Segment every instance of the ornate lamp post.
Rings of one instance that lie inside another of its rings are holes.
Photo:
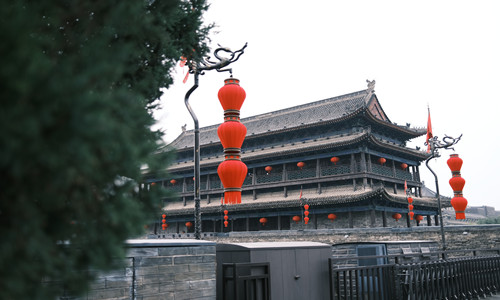
[[[189,97],[199,85],[199,75],[204,75],[204,71],[216,70],[219,72],[229,71],[232,75],[232,68],[225,68],[233,62],[239,59],[247,45],[246,43],[241,49],[233,52],[227,48],[219,47],[214,52],[214,57],[219,61],[211,61],[209,56],[197,62],[193,61],[189,63],[189,73],[194,74],[194,84],[188,91],[185,96],[185,104],[192,117],[194,124],[194,159],[195,163],[194,170],[194,180],[195,224],[194,234],[196,239],[201,239],[201,220],[200,197],[200,149],[199,126],[199,121],[189,103]],[[219,53],[226,53],[227,57],[223,57]]]
[[[447,248],[446,244],[445,237],[441,207],[441,201],[440,197],[438,179],[436,174],[429,166],[429,161],[433,158],[441,157],[438,151],[440,149],[450,149],[455,150],[451,147],[454,145],[461,139],[462,135],[457,138],[450,137],[446,135],[441,142],[436,135],[428,139],[426,145],[430,146],[430,151],[431,155],[426,159],[426,165],[435,178],[436,194],[438,206],[438,210],[440,221],[440,228],[442,241],[442,245],[443,251]]]

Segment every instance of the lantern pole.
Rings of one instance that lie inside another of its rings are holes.
[[[192,117],[194,124],[194,159],[195,163],[194,170],[194,196],[195,208],[194,215],[195,225],[194,234],[196,239],[201,239],[201,233],[202,229],[201,222],[200,193],[200,148],[199,125],[199,121],[189,103],[189,97],[199,85],[199,75],[204,75],[204,71],[215,70],[222,72],[229,71],[232,77],[232,69],[230,68],[223,69],[233,62],[239,59],[247,46],[247,42],[241,49],[233,52],[227,48],[219,47],[214,52],[214,56],[218,61],[215,62],[210,60],[210,57],[203,58],[199,61],[191,61],[189,64],[189,73],[194,74],[194,85],[189,89],[184,98],[186,107]],[[220,52],[226,53],[227,57],[221,56]]]
[[[439,189],[438,178],[435,172],[429,167],[429,161],[433,158],[441,157],[437,149],[450,149],[455,150],[452,146],[456,144],[462,138],[462,134],[457,138],[450,137],[446,135],[441,142],[436,135],[430,138],[429,138],[425,145],[430,145],[430,151],[431,155],[426,159],[426,166],[434,176],[435,180],[436,194],[438,206],[438,211],[440,222],[440,228],[442,243],[442,248],[444,252],[447,248],[445,237],[443,219],[442,215],[441,200]],[[443,258],[446,258],[445,253],[443,253]]]

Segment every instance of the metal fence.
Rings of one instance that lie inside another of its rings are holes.
[[[225,263],[222,265],[223,283],[223,295],[222,299],[227,300],[270,300],[270,263]]]
[[[422,261],[410,263],[402,263],[402,255],[367,256],[359,257],[329,258],[330,270],[330,299],[419,299],[475,299],[500,292],[500,256],[497,249],[489,255],[476,256],[479,250],[463,250],[465,251],[433,252],[429,253],[438,257],[449,257],[445,259],[439,259],[428,261]],[[343,267],[338,267],[339,262],[383,257],[389,263],[380,265]],[[471,252],[474,256],[463,256],[466,252]]]

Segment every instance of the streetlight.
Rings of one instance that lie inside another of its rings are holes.
[[[440,221],[440,227],[442,242],[442,246],[444,252],[447,248],[446,244],[441,207],[441,201],[440,197],[438,179],[436,174],[430,167],[428,163],[433,158],[441,157],[438,151],[440,149],[450,149],[455,150],[451,147],[454,145],[461,139],[462,135],[457,138],[450,137],[446,135],[441,142],[436,135],[428,139],[428,141],[424,144],[430,146],[430,151],[431,155],[426,159],[426,166],[431,172],[434,176],[435,180],[436,192],[437,201],[438,205],[438,210]]]
[[[196,239],[201,239],[201,221],[200,198],[200,149],[199,126],[198,119],[195,114],[189,103],[189,97],[199,85],[199,75],[205,75],[204,71],[216,70],[219,72],[229,71],[232,75],[232,68],[223,69],[233,62],[239,59],[247,45],[246,43],[241,49],[233,52],[227,48],[219,47],[214,52],[214,57],[219,61],[211,61],[209,57],[203,58],[199,61],[193,61],[189,63],[189,73],[194,74],[194,84],[188,91],[185,96],[185,104],[192,117],[194,124],[194,159],[195,163],[194,170],[194,191],[195,213],[194,211],[195,219],[195,229],[194,231]],[[218,54],[221,52],[226,53],[227,57],[221,56]]]

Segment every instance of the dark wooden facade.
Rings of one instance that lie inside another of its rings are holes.
[[[427,156],[427,152],[405,146],[408,141],[426,133],[425,128],[411,128],[409,124],[401,126],[391,122],[383,110],[372,88],[357,92],[251,117],[240,120],[247,128],[247,134],[242,149],[242,160],[248,167],[248,175],[242,187],[242,204],[222,206],[223,187],[217,174],[217,167],[223,160],[223,149],[217,136],[217,125],[200,128],[201,150],[201,203],[203,232],[270,230],[284,230],[298,227],[291,219],[294,215],[303,216],[303,204],[310,204],[311,219],[307,228],[396,226],[390,216],[397,212],[406,217],[408,204],[404,191],[405,180],[414,197],[414,213],[427,216],[426,224],[431,225],[431,215],[437,223],[437,206],[434,198],[422,197],[422,184],[420,180],[419,166]],[[177,159],[170,168],[168,178],[153,176],[148,180],[178,193],[176,197],[164,200],[164,210],[169,224],[168,233],[189,231],[184,224],[194,219],[193,180],[193,155],[194,131],[185,131],[168,146],[177,150]],[[228,228],[222,226],[224,209],[229,210],[230,224]],[[327,221],[326,216],[330,213],[336,213],[337,219],[334,223]],[[410,226],[410,221],[401,220],[397,226]],[[257,221],[265,216],[269,222],[264,226]],[[330,160],[334,156],[340,159],[334,165]],[[305,162],[303,169],[297,167],[297,162]],[[378,161],[381,157],[387,159],[383,165]],[[154,229],[156,234],[160,232],[158,223]],[[272,166],[270,173],[265,171],[266,166]],[[176,179],[176,184],[171,184],[170,179]],[[401,167],[402,163],[407,164],[406,170]]]

